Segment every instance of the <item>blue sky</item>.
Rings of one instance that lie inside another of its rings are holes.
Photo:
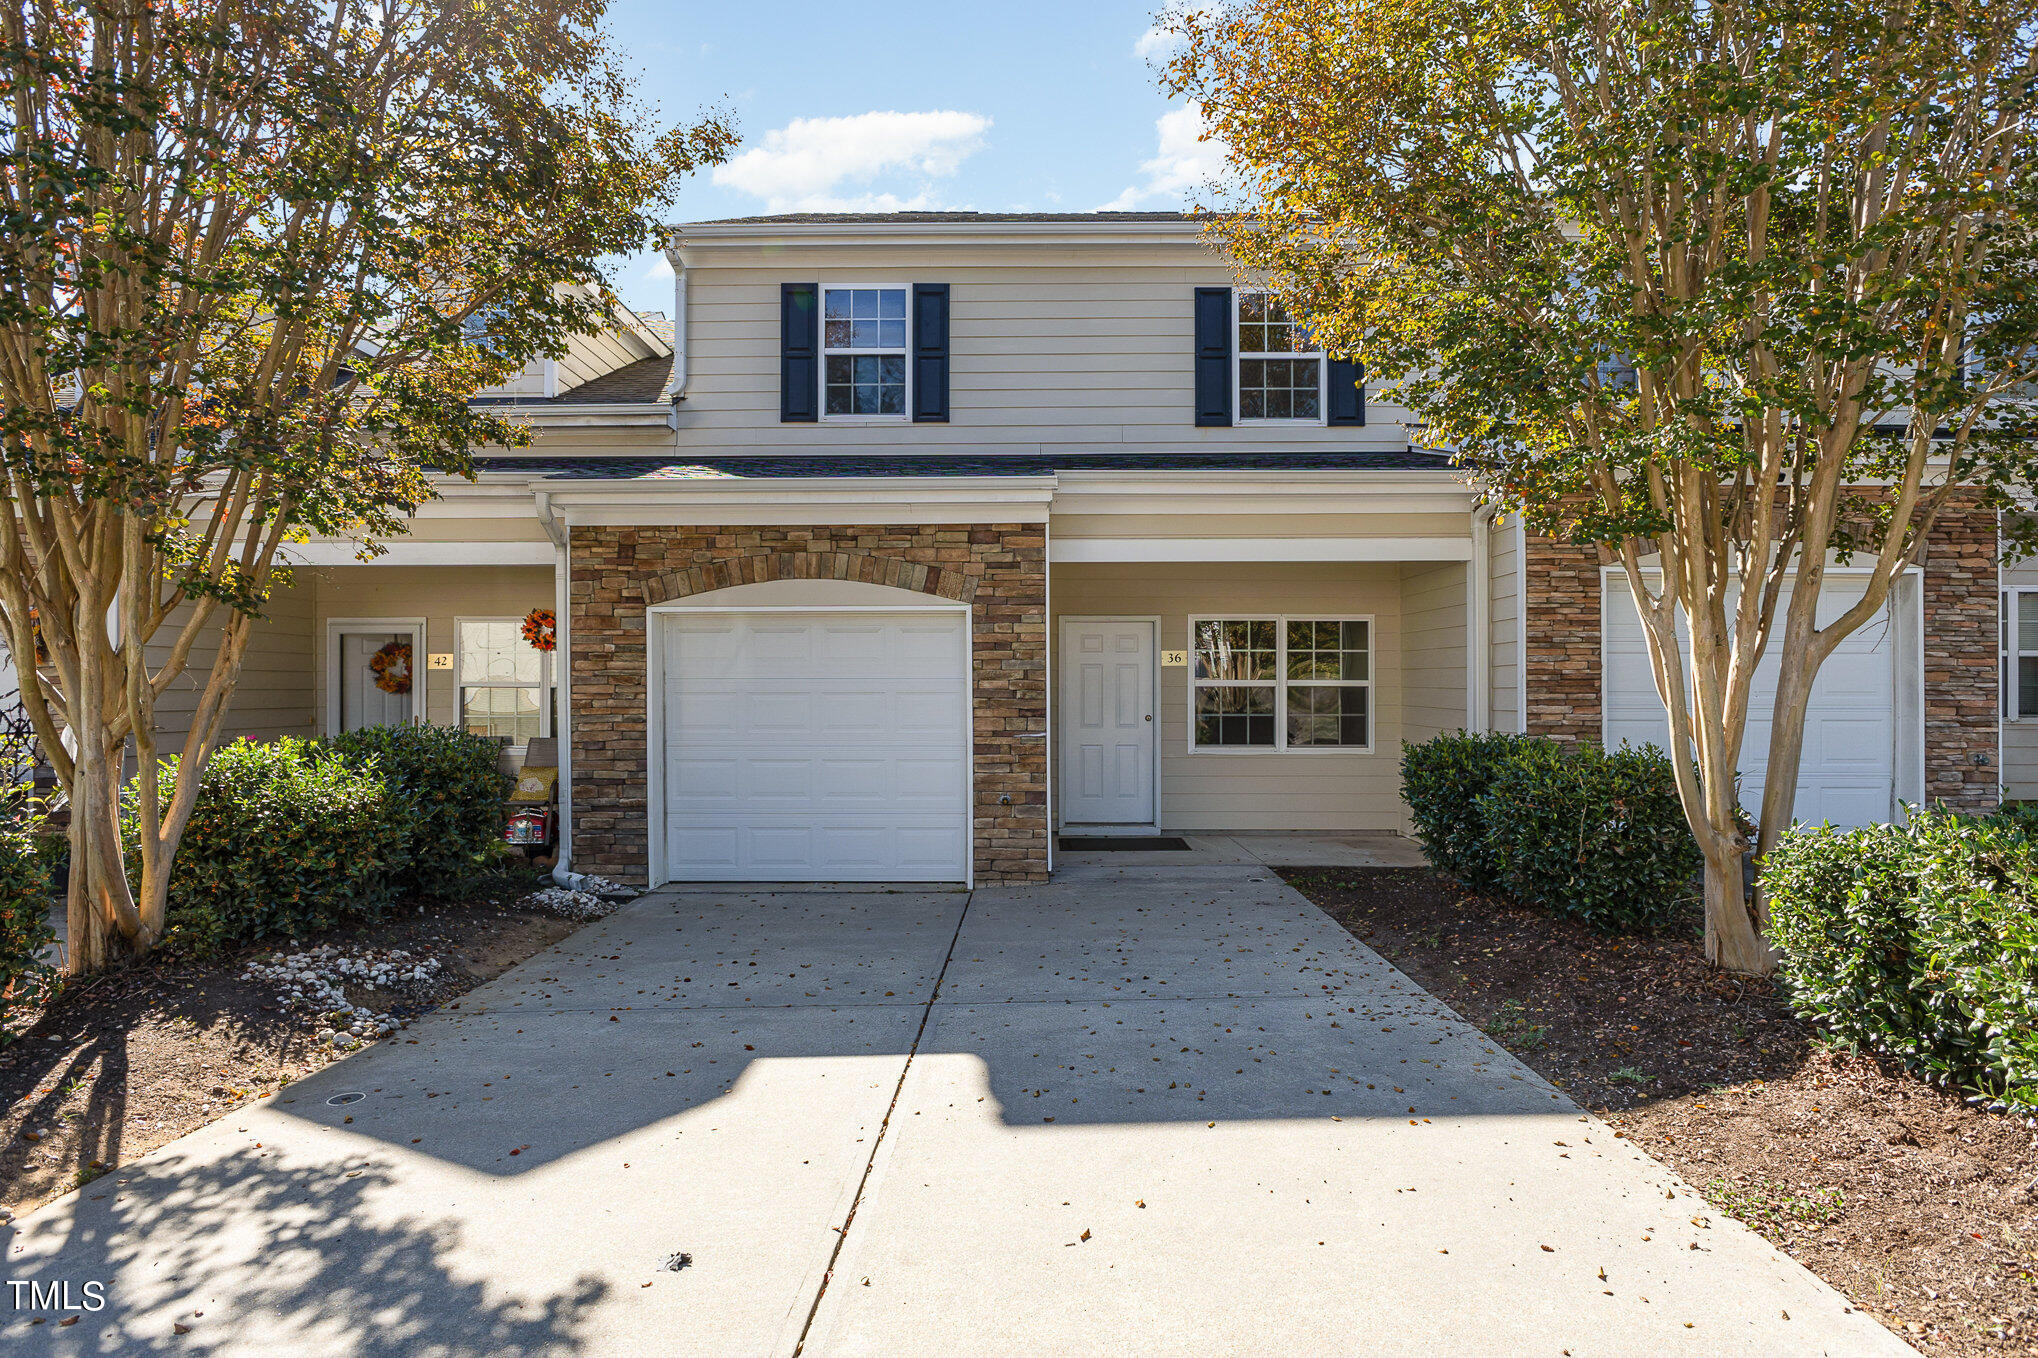
[[[687,182],[676,203],[675,221],[781,211],[935,209],[1087,211],[1106,207],[1160,209],[1189,204],[1220,162],[1217,148],[1198,141],[1196,113],[1163,96],[1153,63],[1166,52],[1153,4],[1038,0],[1023,4],[941,3],[662,3],[622,0],[609,10],[612,29],[640,71],[642,93],[670,120],[717,102],[735,114],[744,140],[731,164]],[[643,309],[670,310],[670,274],[650,255],[624,263],[619,282],[626,301]]]

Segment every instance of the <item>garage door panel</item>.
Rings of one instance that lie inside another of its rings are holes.
[[[1794,815],[1800,820],[1855,825],[1887,821],[1893,811],[1897,730],[1893,633],[1887,610],[1841,643],[1815,680],[1807,721]],[[1603,644],[1606,737],[1610,743],[1652,744],[1669,749],[1668,721],[1655,690],[1643,627],[1623,579],[1608,577]],[[1761,803],[1781,648],[1773,642],[1754,676],[1740,765],[1742,804],[1755,812]],[[1853,580],[1828,580],[1818,610],[1821,625],[1838,618],[1859,595]],[[1689,633],[1680,625],[1680,637],[1688,659]],[[1789,605],[1787,590],[1778,606],[1780,618]]]
[[[970,837],[966,624],[960,612],[894,614],[740,613],[662,618],[666,869],[671,880],[958,880],[966,877]]]

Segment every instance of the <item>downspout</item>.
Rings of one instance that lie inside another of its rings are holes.
[[[687,348],[688,320],[688,285],[686,264],[678,247],[672,246],[666,249],[666,256],[674,272],[673,359],[671,399],[676,402],[685,398],[688,379]]]
[[[1490,534],[1493,511],[1491,505],[1475,509],[1472,522],[1472,559],[1468,568],[1466,617],[1468,634],[1467,732],[1486,732],[1490,726],[1490,635],[1491,553]]]
[[[554,732],[558,747],[558,774],[559,820],[555,865],[551,875],[556,884],[574,890],[582,889],[584,879],[570,870],[573,822],[570,575],[570,539],[553,508],[550,493],[540,490],[535,495],[536,513],[555,549],[555,619],[554,684],[557,695],[557,718]]]

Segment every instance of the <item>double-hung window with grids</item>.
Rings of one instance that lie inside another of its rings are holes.
[[[823,290],[823,418],[906,417],[908,353],[907,289],[900,287],[828,287]]]
[[[1306,327],[1295,322],[1280,299],[1269,293],[1242,291],[1236,293],[1238,414],[1241,421],[1321,423],[1323,408],[1323,355]]]

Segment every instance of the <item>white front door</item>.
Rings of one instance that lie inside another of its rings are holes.
[[[1154,823],[1156,625],[1150,620],[1121,621],[1073,619],[1064,621],[1061,672],[1062,818],[1065,824],[1108,825],[1150,825]]]
[[[659,649],[665,880],[962,881],[968,877],[972,835],[970,779],[970,666],[965,615],[959,609],[681,612],[661,617],[654,643]]]
[[[367,727],[408,724],[416,713],[421,669],[425,661],[413,630],[356,630],[344,628],[334,633],[334,690],[337,700],[336,731],[345,732]]]
[[[1888,822],[1896,810],[1899,718],[1897,647],[1891,610],[1886,606],[1839,645],[1816,676],[1807,714],[1794,816],[1801,821],[1851,826]],[[1668,719],[1656,688],[1642,625],[1625,577],[1607,575],[1604,650],[1607,743],[1669,745]],[[1753,814],[1760,814],[1782,642],[1773,638],[1754,675],[1740,763],[1742,805]],[[1833,574],[1824,583],[1817,612],[1817,623],[1825,626],[1858,601],[1864,585],[1854,577]],[[1777,637],[1790,600],[1787,588],[1777,606]],[[1689,665],[1689,640],[1680,623],[1680,646]]]

